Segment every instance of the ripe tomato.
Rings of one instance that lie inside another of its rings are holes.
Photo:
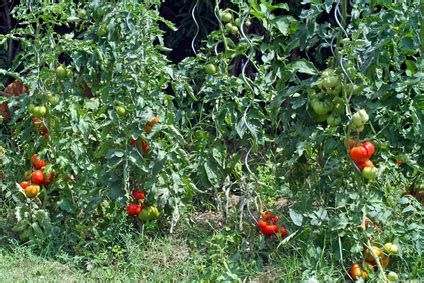
[[[25,193],[28,198],[33,198],[37,196],[39,194],[40,190],[40,186],[36,185],[31,185],[25,188]]]
[[[355,280],[355,281],[361,277],[364,279],[365,279],[365,273],[361,268],[359,264],[355,263],[353,265],[352,263],[350,274],[353,280]],[[367,274],[366,275],[368,278]]]
[[[212,75],[216,74],[217,70],[217,67],[213,64],[207,64],[205,67],[205,72],[208,74]]]
[[[31,158],[31,162],[34,166],[38,166],[36,165],[40,162],[38,156],[38,155],[34,154]]]
[[[136,149],[137,147],[137,140],[133,139],[131,139],[130,142]]]
[[[275,216],[271,218],[271,222],[274,224],[276,224],[278,222],[279,218],[278,216]]]
[[[374,167],[374,165],[372,161],[370,160],[368,160],[364,162],[358,162],[357,164],[358,168],[362,171],[365,167]]]
[[[142,208],[139,204],[129,203],[127,209],[127,214],[130,216],[134,216],[140,214],[140,213],[142,209]]]
[[[277,233],[279,229],[277,225],[273,224],[274,225],[267,225],[262,232],[265,236],[269,236]]]
[[[350,157],[355,163],[364,162],[367,160],[368,160],[368,154],[366,149],[362,146],[358,146],[352,148],[349,153]]]
[[[287,236],[288,233],[286,229],[284,228],[286,227],[281,227],[280,230],[281,236],[283,237]]]
[[[363,178],[364,178],[368,180],[372,180],[376,178],[378,174],[378,171],[376,167],[366,167],[362,170],[362,174]]]
[[[263,231],[268,224],[267,223],[267,222],[262,219],[261,218],[258,222],[258,226],[261,232]]]
[[[375,148],[373,144],[371,142],[367,141],[363,143],[362,142],[362,146],[367,150],[368,158],[370,158],[373,154],[375,152]]]
[[[144,199],[145,197],[145,193],[143,192],[133,191],[132,193],[133,197],[137,200]]]
[[[23,189],[25,189],[32,184],[28,181],[24,181],[20,183],[20,187]]]
[[[35,164],[36,169],[40,169],[46,166],[46,164],[44,160],[39,161],[36,165]]]
[[[143,153],[147,153],[149,151],[150,147],[146,141],[144,140],[142,140],[141,143],[142,147],[142,151]]]
[[[157,117],[156,117],[149,119],[149,120],[147,124],[151,127],[152,127],[159,122],[159,118]]]
[[[389,263],[389,257],[387,255],[383,254],[381,258],[380,262],[383,268],[387,267]]]
[[[371,253],[369,249],[365,249],[364,254],[365,260],[371,263],[374,263],[375,261],[375,260]],[[377,257],[377,258],[381,256],[382,254],[382,253],[381,249],[375,246],[371,246],[371,247],[373,251]]]
[[[262,219],[270,221],[273,216],[271,212],[270,211],[266,211],[262,213],[261,216]]]
[[[32,173],[31,178],[33,183],[39,185],[41,185],[44,181],[44,175],[42,171],[40,170],[36,170]]]

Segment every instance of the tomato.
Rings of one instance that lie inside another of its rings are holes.
[[[352,95],[356,95],[360,93],[363,89],[363,87],[361,86],[359,86],[353,83],[348,83],[350,84],[345,85],[345,90],[346,94],[350,96],[352,93]]]
[[[221,22],[222,21],[226,23],[231,22],[233,20],[233,16],[231,12],[226,11],[224,12],[220,15]]]
[[[329,95],[338,96],[341,92],[342,87],[340,84],[332,88],[328,88],[327,91],[327,92]]]
[[[36,169],[40,169],[46,166],[46,164],[44,160],[39,161],[36,165],[35,164]]]
[[[278,226],[274,224],[269,224],[261,231],[264,236],[270,236],[277,233],[279,230]]]
[[[31,103],[31,105],[30,103],[27,109],[29,113],[34,115],[34,110],[36,106],[35,105]]]
[[[47,97],[47,98],[51,105],[57,105],[59,101],[59,97],[58,96],[54,96],[51,92],[48,92]]]
[[[286,227],[281,227],[280,230],[281,236],[283,237],[287,236],[288,233],[286,229],[284,228]]]
[[[151,133],[152,129],[152,125],[151,127],[148,123],[144,126],[144,130],[147,134]]]
[[[205,67],[205,72],[208,74],[213,75],[217,73],[217,69],[216,65],[212,64],[207,64]]]
[[[84,9],[79,9],[77,15],[78,13],[78,17],[82,19],[86,17],[86,10]]]
[[[25,172],[24,175],[24,179],[26,180],[30,180],[31,178],[31,174],[33,173],[29,170]]]
[[[32,174],[31,179],[34,184],[41,185],[44,181],[44,175],[42,171],[40,170],[35,170]]]
[[[124,116],[126,114],[126,110],[125,107],[121,106],[118,106],[115,108],[118,115],[120,116]]]
[[[271,218],[271,222],[274,224],[276,224],[278,222],[279,218],[278,216],[275,216]]]
[[[43,174],[44,178],[43,185],[47,188],[49,188],[50,184],[54,181],[55,177],[55,174],[52,170],[52,173],[51,171],[48,179],[46,176],[47,172],[44,172]]]
[[[150,219],[148,208],[144,208],[138,216],[138,218],[142,221],[149,221]]]
[[[362,142],[362,146],[367,150],[368,158],[369,158],[373,155],[375,151],[375,147],[374,146],[371,142],[367,141],[363,143]]]
[[[29,186],[32,184],[28,181],[24,181],[20,183],[20,187],[23,189],[27,189],[25,188]]]
[[[33,111],[35,117],[40,118],[44,116],[45,116],[45,115],[47,111],[45,106],[36,106]]]
[[[152,127],[159,122],[159,118],[158,117],[154,117],[154,118],[149,119],[147,123],[150,127]]]
[[[268,223],[262,219],[261,218],[258,222],[258,226],[261,232],[268,224]]]
[[[147,153],[149,151],[150,147],[148,143],[144,140],[141,141],[142,151],[143,153]]]
[[[67,72],[64,66],[63,65],[59,65],[56,69],[56,75],[57,79],[62,80],[66,78],[67,76]]]
[[[323,99],[325,100],[316,97],[311,100],[310,104],[314,112],[319,115],[324,115],[330,112],[331,111],[333,106],[331,102],[327,100]]]
[[[73,75],[73,71],[72,70],[68,68],[67,70],[66,68],[66,76],[67,78],[71,78]]]
[[[365,249],[364,254],[365,260],[371,263],[374,263],[375,261],[375,260],[371,253],[369,249]],[[381,249],[375,246],[371,246],[372,251],[374,252],[378,259],[382,254],[382,253]]]
[[[378,169],[375,167],[366,167],[362,170],[362,174],[363,178],[367,179],[368,180],[372,180],[376,178],[378,174]]]
[[[261,218],[265,220],[271,220],[271,219],[273,216],[271,212],[269,211],[265,211],[261,214]]]
[[[136,149],[137,147],[137,140],[133,139],[131,139],[130,142]]]
[[[399,280],[399,276],[397,275],[398,274],[392,271],[390,271],[387,275],[387,279],[390,281],[397,281]]]
[[[389,254],[397,254],[398,252],[398,246],[395,244],[390,243],[386,243],[385,245],[384,243],[384,251]]]
[[[389,257],[387,255],[383,254],[381,258],[380,262],[383,268],[387,267],[389,263]]]
[[[367,123],[369,119],[369,117],[366,111],[362,109],[352,115],[352,121],[353,125],[359,128],[360,127]]]
[[[364,272],[361,268],[359,264],[355,263],[351,266],[350,274],[353,280],[355,280],[355,281],[361,277],[362,277],[364,280],[366,275],[367,278],[368,276],[367,274],[365,275],[366,272]]]
[[[239,31],[238,27],[234,25],[233,24],[230,28],[230,33],[234,35],[237,35]]]
[[[344,141],[344,145],[347,149],[348,145],[350,150],[351,149],[357,144],[357,140],[355,139],[350,138],[348,139],[345,138]]]
[[[336,87],[339,83],[340,85],[340,80],[334,69],[327,69],[322,72],[320,80],[318,83],[318,85],[323,87],[327,89],[330,89]]]
[[[331,113],[327,118],[326,120],[328,125],[331,126],[336,126],[340,125],[342,121],[341,116],[335,113]]]
[[[35,154],[31,157],[31,161],[32,165],[37,166],[37,165],[40,161],[38,157],[39,156]]]
[[[350,157],[355,163],[364,162],[369,159],[367,151],[363,146],[359,146],[351,148],[349,154]]]
[[[341,115],[345,114],[345,102],[343,98],[339,97],[335,97],[332,101],[333,107],[333,112]]]
[[[102,37],[106,36],[108,32],[107,26],[105,24],[101,24],[98,28],[96,32],[97,36]]]
[[[137,200],[144,199],[145,197],[145,193],[143,192],[133,191],[132,193],[133,197]]]
[[[31,185],[25,188],[25,193],[28,198],[33,198],[37,196],[39,194],[40,190],[40,186],[36,185]]]
[[[127,214],[130,216],[134,216],[140,214],[141,210],[142,212],[142,208],[139,204],[129,203],[127,209]]]
[[[370,160],[368,160],[364,162],[360,162],[356,163],[356,164],[361,171],[366,167],[374,167],[374,165],[372,161]]]

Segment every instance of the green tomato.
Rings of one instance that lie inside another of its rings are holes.
[[[343,98],[339,97],[335,97],[332,101],[334,107],[333,108],[333,112],[338,114],[341,115],[345,114],[345,102]]]
[[[98,28],[96,32],[97,36],[102,37],[106,36],[108,32],[107,26],[105,24],[101,24]]]
[[[327,89],[330,89],[336,87],[340,82],[339,76],[337,75],[335,70],[333,69],[327,69],[322,72],[320,80],[318,85],[323,87]]]
[[[386,253],[391,254],[398,254],[398,246],[395,244],[391,243],[387,243],[385,244],[384,245],[384,249]]]
[[[121,106],[118,106],[115,108],[118,115],[121,116],[125,116],[126,112],[126,111],[125,107]]]
[[[66,70],[66,76],[67,78],[71,78],[73,76],[73,72],[72,69],[68,68]]]
[[[233,16],[231,12],[225,11],[227,12],[223,12],[220,17],[221,21],[223,21],[225,23],[231,22],[233,20]]]
[[[248,19],[245,21],[245,25],[248,29],[251,25],[251,23],[250,19]]]
[[[45,106],[36,106],[35,108],[34,106],[33,112],[34,116],[38,117],[36,118],[41,118],[41,117],[45,116],[45,115],[47,111]]]
[[[335,113],[330,113],[332,114],[328,116],[327,120],[327,124],[330,126],[337,126],[341,124],[342,120],[340,116],[341,115],[339,115]]]
[[[239,30],[237,27],[238,26],[232,25],[230,32],[231,34],[236,35],[238,34]]]
[[[208,74],[212,75],[216,74],[217,70],[217,69],[216,65],[212,64],[207,64],[205,67],[205,72]]]
[[[392,271],[387,274],[387,279],[390,281],[398,281],[399,279],[398,274]]]
[[[322,122],[326,121],[329,115],[328,113],[323,115],[320,115],[316,114],[313,110],[312,113],[312,118],[314,122]]]
[[[345,91],[347,95],[356,95],[360,94],[363,89],[363,86],[359,86],[353,83],[350,83],[345,86]]]
[[[67,71],[64,66],[60,65],[56,68],[56,75],[57,79],[62,80],[66,78],[67,76]]]
[[[336,87],[328,89],[327,92],[328,94],[336,96],[340,94],[341,92],[342,87],[340,84],[336,86]]]
[[[149,207],[145,208],[143,208],[141,212],[141,213],[138,214],[138,218],[142,221],[149,221],[151,219],[149,215],[149,210],[148,212]]]
[[[352,115],[352,124],[357,127],[360,127],[367,123],[369,119],[369,117],[366,111],[362,109]]]
[[[331,111],[333,106],[331,102],[325,99],[313,98],[310,103],[311,106],[314,112],[319,115],[324,115],[330,112]]]
[[[30,114],[34,114],[34,110],[36,106],[35,105],[31,103],[31,104],[28,105],[28,111]]]
[[[85,9],[79,9],[78,12],[78,17],[82,19],[86,17],[86,13],[87,14]]]
[[[59,97],[54,95],[50,92],[48,92],[47,97],[47,98],[51,105],[57,105],[59,101]]]
[[[376,178],[378,174],[378,171],[376,167],[366,167],[362,170],[362,174],[363,178],[364,178],[368,180],[372,180]]]

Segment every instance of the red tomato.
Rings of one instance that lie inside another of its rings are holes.
[[[46,164],[44,160],[42,160],[38,162],[35,166],[37,169],[40,169],[46,166]]]
[[[364,162],[358,162],[357,164],[358,168],[362,171],[365,167],[374,167],[374,165],[372,161],[370,160],[368,160]]]
[[[133,197],[137,200],[144,199],[145,195],[145,193],[143,192],[133,191],[132,193]]]
[[[34,154],[31,158],[31,162],[34,166],[38,166],[37,165],[40,161],[38,157],[38,155]],[[35,119],[39,120],[37,118],[33,118]]]
[[[272,217],[271,221],[274,225],[275,224],[278,222],[279,218],[278,216],[273,216],[275,217]]]
[[[31,178],[33,183],[39,185],[41,185],[44,181],[44,175],[42,171],[40,170],[36,170],[32,173]]]
[[[273,216],[271,212],[270,211],[266,211],[261,214],[262,219],[269,221]]]
[[[23,189],[25,189],[27,187],[31,185],[31,183],[27,181],[24,181],[20,183],[20,187]]]
[[[365,147],[361,146],[357,146],[352,148],[349,153],[350,157],[355,163],[364,162],[369,159],[368,153]]]
[[[279,229],[277,225],[267,225],[263,231],[262,232],[265,236],[269,236],[277,233]]]
[[[280,230],[282,238],[283,237],[287,236],[287,234],[288,234],[286,229],[284,228],[286,227],[281,227]]]
[[[133,139],[131,139],[130,143],[136,148],[137,148],[137,140]]]
[[[132,203],[129,203],[127,209],[127,213],[129,216],[133,216],[137,215],[141,212],[142,208],[140,205]]]
[[[262,232],[268,224],[267,223],[267,222],[261,219],[260,219],[258,223],[258,226],[261,231]]]
[[[146,141],[144,140],[141,141],[142,149],[143,153],[147,153],[149,151],[150,147]]]
[[[362,142],[362,147],[363,147],[367,150],[368,158],[370,158],[372,156],[375,151],[375,147],[374,146],[371,142],[367,141],[363,143]]]

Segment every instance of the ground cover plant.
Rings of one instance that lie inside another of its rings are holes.
[[[422,244],[423,240],[424,138],[424,1],[347,0],[303,1],[238,0],[224,1],[134,1],[62,1],[2,1],[0,7],[0,151],[0,275],[3,280],[76,280],[217,281],[369,281],[423,280]],[[39,268],[36,262],[43,262],[46,268]]]

